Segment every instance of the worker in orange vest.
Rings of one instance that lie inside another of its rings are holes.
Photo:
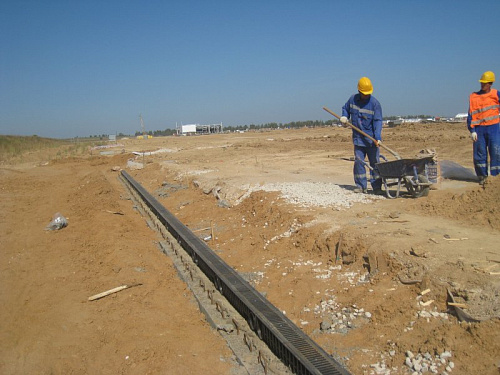
[[[470,95],[467,125],[473,144],[473,158],[475,171],[481,185],[483,186],[488,176],[488,155],[490,160],[489,170],[491,175],[496,177],[500,172],[500,93],[491,87],[495,79],[495,75],[491,70],[484,73],[479,81],[481,84],[481,90]]]

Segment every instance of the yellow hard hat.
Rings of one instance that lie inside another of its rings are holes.
[[[369,95],[372,94],[373,90],[373,87],[371,82],[369,78],[365,77],[363,77],[359,80],[358,85],[358,91],[365,95]]]
[[[484,72],[479,81],[479,82],[484,83],[495,82],[495,74],[491,71],[488,71]]]

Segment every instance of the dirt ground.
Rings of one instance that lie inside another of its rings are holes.
[[[426,197],[389,199],[372,196],[347,208],[338,206],[306,206],[289,202],[281,193],[258,190],[267,184],[317,182],[337,185],[348,192],[353,189],[350,130],[342,128],[319,128],[234,134],[123,140],[107,149],[89,150],[88,157],[47,160],[42,152],[25,157],[23,164],[2,163],[0,170],[1,209],[0,214],[0,303],[0,373],[5,374],[232,374],[237,366],[223,339],[205,321],[184,284],[180,281],[170,260],[157,249],[158,235],[147,226],[143,217],[137,212],[118,178],[118,169],[125,169],[223,258],[320,345],[344,364],[354,374],[412,374],[406,363],[408,351],[434,356],[446,353],[449,374],[499,374],[500,359],[500,208],[500,178],[490,178],[484,187],[472,182],[441,179]],[[472,169],[472,147],[464,124],[417,124],[383,129],[385,143],[406,158],[412,158],[423,149],[435,149],[439,160],[451,160]],[[478,323],[460,322],[446,301],[448,289]],[[88,297],[115,287],[135,283],[142,284],[93,302]],[[57,211],[68,219],[69,226],[57,231],[45,230]]]

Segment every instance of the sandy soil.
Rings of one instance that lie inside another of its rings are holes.
[[[352,190],[352,173],[350,129],[326,128],[188,137],[168,137],[149,140],[125,140],[107,150],[92,150],[87,158],[46,161],[42,155],[32,155],[32,164],[3,165],[0,171],[1,305],[0,372],[4,374],[36,373],[173,374],[198,373],[217,374],[234,372],[236,366],[223,340],[209,327],[167,257],[157,249],[158,234],[149,229],[132,204],[118,178],[118,168],[126,169],[184,223],[201,236],[226,262],[250,279],[256,288],[326,350],[342,361],[353,374],[411,374],[405,363],[407,352],[435,355],[450,353],[439,373],[452,361],[452,374],[497,374],[500,363],[500,303],[498,297],[500,282],[500,209],[500,178],[491,178],[483,188],[472,182],[441,180],[427,197],[388,199],[371,196],[365,203],[354,203],[350,208],[294,205],[278,192],[259,191],[265,184],[316,182],[335,184],[347,191]],[[384,129],[385,143],[406,158],[412,158],[422,149],[435,148],[439,159],[452,160],[470,169],[472,165],[471,145],[464,124],[427,124]],[[481,323],[459,322],[446,303],[446,289]],[[86,299],[92,295],[123,284],[143,284],[93,302]],[[69,219],[69,226],[56,232],[44,230],[57,211]],[[210,231],[212,225],[215,238],[209,239]]]

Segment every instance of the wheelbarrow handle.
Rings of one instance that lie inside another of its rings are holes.
[[[374,171],[374,168],[373,168],[367,163],[363,160],[358,157],[355,157],[355,160],[360,162],[361,163],[366,167],[370,169],[372,171]]]
[[[400,160],[401,158],[398,153],[394,151],[382,143],[378,143],[378,141],[374,138],[369,135],[368,134],[352,124],[348,121],[347,120],[346,124],[356,131],[380,146],[392,154],[396,159]],[[327,108],[323,107],[324,110],[328,112],[335,117],[340,120],[340,117],[336,114]]]

